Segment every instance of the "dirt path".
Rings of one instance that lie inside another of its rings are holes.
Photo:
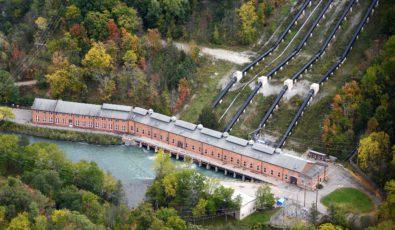
[[[16,82],[15,85],[19,87],[22,86],[28,86],[35,85],[37,84],[37,80],[29,80],[31,81]]]
[[[247,51],[239,52],[222,49],[204,47],[202,46],[198,46],[201,50],[201,54],[211,56],[217,59],[219,59],[227,61],[241,65],[250,62],[252,58],[257,54],[251,51]],[[185,43],[179,42],[174,42],[174,44],[178,49],[183,50],[186,52],[189,52],[189,45]]]

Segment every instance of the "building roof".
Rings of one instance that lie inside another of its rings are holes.
[[[172,119],[168,116],[138,107],[134,107],[109,104],[97,105],[46,99],[36,98],[33,104],[32,109],[45,111],[85,115],[99,117],[105,117],[114,119],[131,120],[182,136],[187,138],[199,141],[212,146],[236,153],[255,159],[270,163],[296,172],[305,173],[312,175],[323,170],[320,167],[304,171],[306,165],[311,162],[302,158],[283,153],[277,149],[271,147],[260,143],[250,143],[244,139],[229,135],[223,135],[223,133],[211,129],[199,127],[196,125],[185,121]]]
[[[131,106],[120,105],[104,103],[103,102],[102,109],[109,110],[111,110],[127,112],[131,112],[132,108]]]
[[[114,119],[124,120],[128,120],[130,116],[130,112],[125,111],[113,110],[102,109],[100,112],[100,117],[104,117]]]
[[[319,175],[320,173],[320,172],[324,170],[324,166],[319,165],[317,164],[313,164],[311,168],[310,168],[304,172],[304,176],[306,176],[310,178],[313,178]]]
[[[248,142],[247,140],[243,139],[233,136],[230,135],[225,139],[229,142],[242,146],[247,146]]]
[[[192,131],[196,129],[197,125],[196,125],[192,123],[181,120],[176,120],[175,123],[176,126],[184,128],[189,130],[193,130]]]
[[[276,149],[270,146],[259,143],[254,143],[252,147],[252,149],[265,153],[270,154],[274,154],[275,150]]]
[[[37,97],[34,101],[33,106],[32,104],[32,109],[46,111],[54,111],[55,108],[58,101],[46,99],[38,98]]]
[[[202,133],[209,136],[214,137],[219,139],[220,138],[221,138],[223,133],[210,129],[206,128],[204,128],[201,130],[201,134]]]
[[[167,123],[169,123],[171,119],[170,117],[159,113],[152,113],[151,116],[151,118]]]
[[[133,109],[133,113],[137,113],[137,114],[145,116],[148,112],[148,110],[138,107],[136,107]]]
[[[97,117],[100,116],[101,109],[101,105],[87,104],[58,100],[54,112],[61,113],[65,113],[81,115],[93,116]]]

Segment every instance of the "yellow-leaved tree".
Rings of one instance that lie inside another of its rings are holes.
[[[15,117],[14,113],[12,112],[11,108],[5,107],[0,107],[0,121],[3,121],[7,119],[14,119]]]
[[[88,51],[84,58],[82,62],[83,65],[87,67],[91,70],[94,71],[98,70],[100,71],[104,71],[112,69],[113,65],[113,61],[111,57],[106,51],[106,49],[103,43],[99,42],[95,43],[93,43],[93,47]]]
[[[256,35],[256,31],[255,24],[258,18],[255,7],[255,2],[254,0],[250,0],[242,5],[237,11],[239,18],[241,22],[241,29],[240,33],[241,41],[244,44],[249,44],[253,42]]]
[[[50,86],[51,95],[57,98],[73,98],[81,94],[87,88],[85,84],[81,79],[81,75],[82,69],[74,65],[71,65],[65,68],[61,68],[50,74],[46,75],[46,78]]]
[[[35,21],[35,23],[40,30],[45,30],[47,27],[47,19],[46,19],[43,17],[39,16]]]
[[[391,165],[392,154],[389,135],[384,132],[372,132],[370,135],[360,140],[360,145],[358,149],[358,164],[360,168],[369,174],[378,181],[383,186],[388,175],[384,175],[387,170]]]

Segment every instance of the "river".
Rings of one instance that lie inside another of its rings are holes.
[[[156,176],[153,168],[154,162],[154,152],[133,146],[118,145],[110,146],[95,145],[79,142],[61,141],[28,136],[30,143],[41,142],[47,142],[57,144],[61,150],[63,150],[67,158],[74,162],[77,162],[83,160],[96,162],[101,169],[112,174],[116,178],[122,182],[125,196],[128,206],[135,207],[144,199],[146,190]],[[226,178],[222,173],[211,170],[207,170],[204,168],[200,168],[195,165],[188,165],[180,161],[173,160],[178,167],[190,167],[209,177],[219,178],[220,179]]]

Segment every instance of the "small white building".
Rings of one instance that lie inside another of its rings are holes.
[[[235,214],[235,218],[239,220],[241,220],[245,218],[256,211],[256,207],[255,206],[256,200],[255,196],[252,196],[241,191],[236,189],[234,189],[234,192],[232,198],[237,198],[235,197],[240,196],[242,200],[239,212]],[[229,186],[224,186],[227,187]]]

